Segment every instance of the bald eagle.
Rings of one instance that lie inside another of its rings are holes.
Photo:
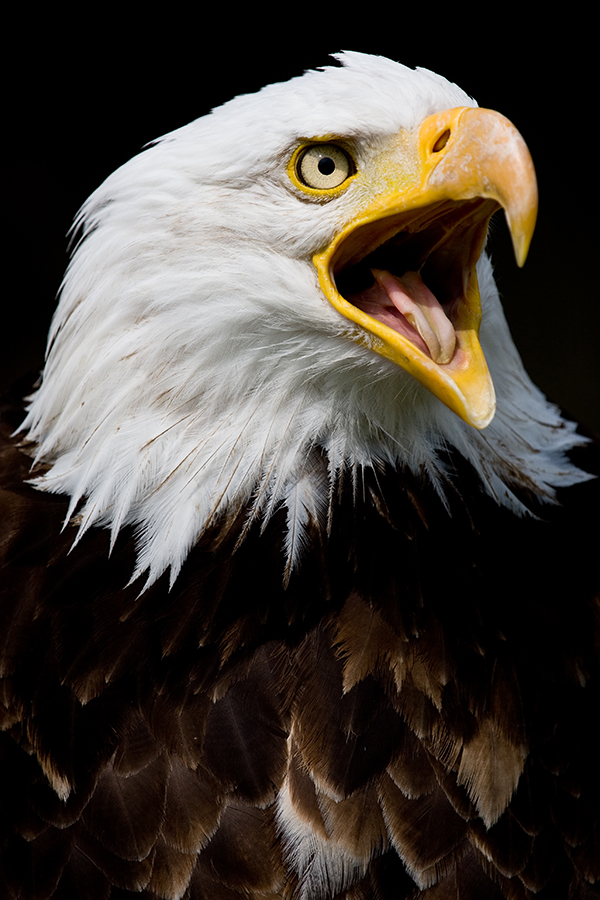
[[[524,263],[535,222],[537,196],[533,166],[524,141],[507,118],[477,106],[462,90],[426,69],[410,70],[387,59],[346,52],[334,65],[236,99],[158,141],[113,174],[86,202],[75,223],[76,244],[51,330],[45,370],[23,413],[7,403],[3,419],[1,498],[2,599],[0,608],[2,895],[17,900],[402,900],[590,898],[599,875],[598,650],[597,449],[530,382],[507,329],[485,247],[490,216],[503,207],[519,264]]]

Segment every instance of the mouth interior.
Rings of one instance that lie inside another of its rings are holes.
[[[436,362],[442,364],[451,362],[456,345],[457,333],[476,310],[468,310],[467,289],[469,275],[480,255],[485,241],[489,218],[499,207],[495,201],[478,198],[472,200],[440,204],[363,225],[351,234],[333,266],[333,276],[337,291],[346,301],[406,338],[416,347]]]

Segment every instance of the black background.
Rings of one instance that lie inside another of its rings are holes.
[[[446,5],[442,15],[429,5],[407,12],[396,4],[368,4],[354,12],[340,4],[287,7],[195,7],[188,14],[173,7],[153,19],[148,7],[124,7],[118,15],[89,7],[71,15],[13,19],[6,44],[13,56],[5,83],[8,161],[5,165],[7,200],[3,213],[9,236],[4,266],[6,281],[0,351],[0,385],[41,367],[46,333],[67,259],[67,232],[78,207],[103,179],[152,139],[194,119],[233,96],[327,63],[329,53],[349,48],[388,56],[409,66],[426,66],[456,82],[483,106],[499,110],[516,124],[528,143],[536,166],[540,189],[540,213],[530,255],[523,271],[515,266],[506,227],[498,215],[490,248],[512,333],[532,377],[545,393],[575,418],[600,433],[600,321],[595,273],[597,264],[598,145],[593,28],[588,22],[547,17],[545,22],[530,20],[524,6],[468,12]]]

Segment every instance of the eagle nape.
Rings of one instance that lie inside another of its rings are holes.
[[[538,187],[523,137],[502,114],[479,108],[460,88],[430,71],[351,51],[337,56],[336,64],[237,98],[157,141],[109,177],[89,198],[76,218],[77,241],[62,287],[41,379],[23,402],[3,404],[0,534],[0,893],[12,900],[583,900],[598,896],[600,775],[595,747],[599,694],[598,447],[541,394],[527,375],[506,324],[486,248],[489,220],[503,209],[519,266],[524,264],[535,225]]]

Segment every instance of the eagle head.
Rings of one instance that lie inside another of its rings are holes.
[[[159,140],[110,176],[85,203],[75,223],[77,241],[52,327],[46,368],[23,425],[43,471],[34,481],[39,488],[70,495],[69,517],[82,533],[93,524],[110,527],[114,541],[123,525],[133,525],[139,537],[136,576],[145,571],[152,582],[169,566],[173,580],[202,531],[245,510],[248,521],[267,520],[282,506],[287,513],[286,566],[290,571],[304,553],[308,521],[326,530],[336,486],[345,473],[386,464],[424,474],[443,494],[447,475],[442,451],[451,446],[472,464],[484,489],[502,505],[525,511],[514,490],[521,484],[549,501],[557,487],[586,477],[567,462],[563,452],[581,440],[528,379],[506,326],[485,247],[489,219],[503,207],[519,264],[524,263],[535,222],[537,198],[534,169],[523,139],[507,118],[478,106],[459,88],[426,69],[411,70],[387,59],[347,52],[332,66],[236,99]]]

